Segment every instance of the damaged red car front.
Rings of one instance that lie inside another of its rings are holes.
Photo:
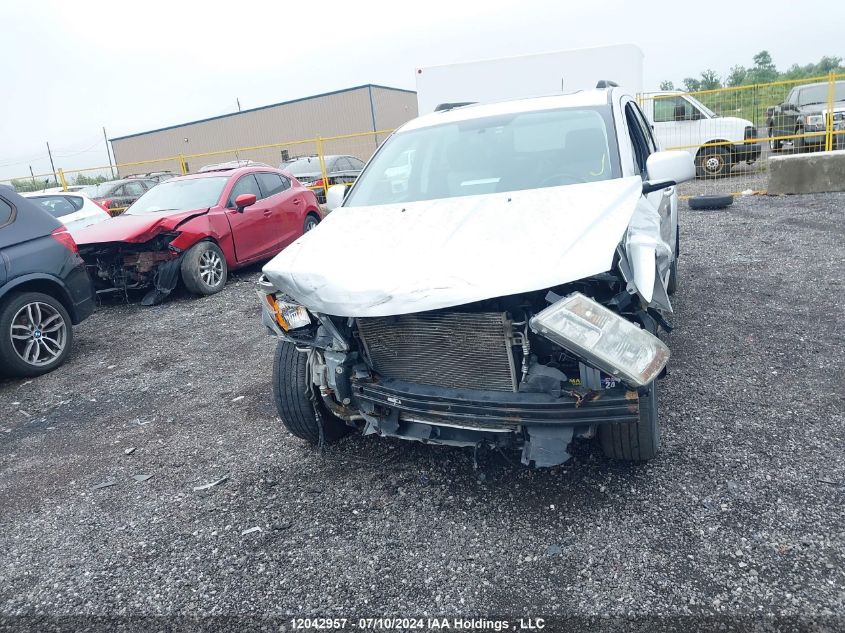
[[[180,278],[190,292],[200,295],[212,294],[224,288],[229,270],[271,257],[318,222],[322,216],[314,194],[280,172],[268,167],[247,167],[174,178],[149,191],[123,214],[111,220],[81,231],[78,238],[79,248],[99,293],[121,293],[128,298],[129,291],[148,290],[141,302],[147,306],[159,303],[175,288]]]

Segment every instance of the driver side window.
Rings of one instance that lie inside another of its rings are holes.
[[[655,122],[690,121],[700,119],[701,115],[700,111],[689,101],[681,96],[676,96],[672,98],[659,98],[654,100],[654,110]]]
[[[239,195],[246,194],[254,194],[259,201],[262,197],[261,192],[255,177],[253,174],[248,174],[241,177],[233,187],[229,196],[227,207],[234,209],[235,207],[235,200]]]

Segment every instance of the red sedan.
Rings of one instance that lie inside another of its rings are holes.
[[[150,289],[141,302],[146,305],[158,304],[174,289],[180,277],[188,290],[201,296],[219,292],[226,283],[228,271],[272,257],[304,233],[316,227],[323,215],[314,194],[294,178],[268,166],[250,166],[228,170],[214,171],[170,179],[151,189],[130,206],[125,213],[112,219],[81,230],[75,236],[79,249],[99,292],[119,292],[125,294],[134,289]]]

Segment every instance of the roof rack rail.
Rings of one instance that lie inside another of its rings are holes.
[[[478,102],[455,102],[453,103],[442,103],[437,105],[434,110],[435,112],[448,111],[453,109],[474,104]]]
[[[596,89],[604,89],[612,87],[619,87],[619,84],[613,81],[603,79],[598,81],[596,85]]]

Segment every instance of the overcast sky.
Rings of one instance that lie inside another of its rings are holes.
[[[733,64],[752,65],[752,55],[767,48],[778,68],[817,61],[823,55],[845,56],[845,4],[831,1],[799,7],[793,2],[769,0],[765,3],[682,0],[635,2],[593,0],[589,2],[491,0],[322,2],[175,0],[57,2],[6,0],[2,9],[3,33],[0,43],[4,97],[0,105],[0,179],[50,170],[44,142],[49,140],[57,167],[97,166],[107,163],[102,127],[113,137],[235,111],[237,97],[244,109],[367,83],[414,89],[414,67],[627,42],[639,45],[645,53],[645,89],[655,88],[662,79],[680,80],[710,67],[724,77]]]

